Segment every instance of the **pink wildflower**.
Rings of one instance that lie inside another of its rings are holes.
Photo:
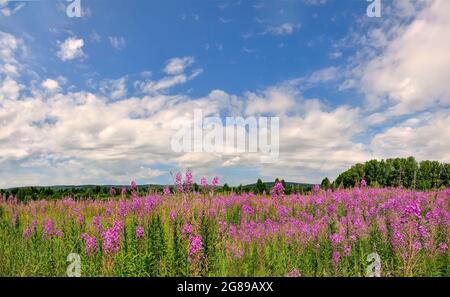
[[[136,238],[136,239],[140,239],[143,238],[144,234],[144,228],[142,226],[138,225],[136,228],[135,234]]]
[[[202,253],[203,248],[202,245],[202,240],[200,236],[196,236],[190,235],[189,238],[189,259],[191,259],[191,260],[197,255],[201,255]]]
[[[219,184],[219,179],[216,175],[212,180],[211,184],[212,184],[213,187],[217,187]]]

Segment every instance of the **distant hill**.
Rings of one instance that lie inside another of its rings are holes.
[[[294,186],[309,187],[313,187],[314,185],[315,184],[304,183],[290,182],[286,182],[284,183],[288,186]],[[272,188],[275,184],[275,182],[263,182],[267,187]],[[256,183],[252,183],[254,184],[249,184],[242,187],[252,187],[256,186]]]
[[[14,195],[20,200],[56,199],[58,199],[69,196],[77,199],[87,197],[105,199],[110,196],[109,191],[113,186],[116,190],[118,195],[122,185],[58,185],[56,186],[41,186],[19,187],[4,189],[0,189],[0,194],[4,194],[7,196]],[[264,192],[268,193],[275,183],[276,182],[262,182],[262,189],[257,187],[257,183],[231,187],[226,184],[216,187],[215,192],[228,192],[233,191],[238,193],[243,192],[249,192],[260,193]],[[285,182],[286,193],[298,192],[302,193],[311,189],[313,185],[305,183]],[[155,191],[161,192],[165,185],[159,184],[144,184],[142,185],[138,185],[139,190],[143,195],[150,189]],[[194,189],[198,191],[200,188],[198,184],[194,184]],[[125,186],[130,194],[130,186]],[[173,190],[173,185],[168,185]]]
[[[8,191],[19,189],[27,188],[42,189],[51,189],[55,191],[66,190],[71,190],[69,189],[77,190],[81,190],[94,189],[99,187],[101,188],[105,188],[109,189],[113,187],[119,189],[124,185],[99,185],[91,184],[89,185],[66,185],[44,186],[36,186],[14,187],[1,189],[1,190]],[[142,184],[137,187],[146,188],[162,188],[166,186],[172,187],[174,185],[158,184]],[[314,184],[291,182],[285,182],[286,185],[289,186],[312,187]],[[272,188],[276,182],[263,182],[268,188]],[[256,186],[256,183],[250,184],[242,185],[243,188],[252,188]],[[131,187],[128,185],[124,186],[128,189]],[[236,186],[230,188],[236,188]]]
[[[296,187],[300,187],[306,190],[309,189],[310,189],[314,186],[313,184],[305,183],[289,182],[285,182],[286,187],[291,188],[292,186]],[[241,187],[246,190],[255,188],[257,184],[255,183],[251,184],[244,185]],[[264,185],[269,189],[271,189],[275,184],[275,182],[263,182]]]

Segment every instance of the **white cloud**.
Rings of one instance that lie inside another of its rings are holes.
[[[168,75],[156,81],[153,80],[141,82],[136,82],[137,87],[142,91],[146,93],[150,93],[161,92],[185,83],[195,78],[204,71],[201,69],[195,69],[189,74],[185,73],[188,67],[190,67],[196,60],[192,57],[177,57],[168,60],[165,65],[164,72]]]
[[[269,33],[273,35],[289,35],[293,33],[297,30],[301,28],[301,24],[297,23],[284,23],[278,26],[272,26],[266,29],[265,33]]]
[[[251,115],[260,114],[265,113],[284,114],[290,110],[295,106],[295,94],[292,90],[274,87],[275,88],[270,88],[264,91],[263,94],[249,93],[247,95],[248,98],[246,114]]]
[[[84,40],[80,38],[80,39],[75,38],[73,37],[69,37],[63,42],[59,44],[59,51],[57,52],[57,56],[63,61],[67,61],[79,58],[81,58],[85,57],[85,53],[83,52]]]
[[[46,80],[42,82],[42,87],[43,87],[49,91],[55,91],[59,89],[59,85],[58,81],[51,79],[46,79]]]
[[[383,132],[376,135],[371,142],[371,146],[376,155],[387,157],[403,157],[414,156],[420,160],[436,159],[445,162],[450,162],[450,128],[450,115],[447,110],[434,113],[428,113],[423,115],[418,118],[411,118],[393,127],[388,128]]]
[[[164,69],[164,72],[169,75],[177,75],[183,73],[187,67],[191,66],[195,61],[194,57],[178,57],[170,59],[166,63],[166,65]]]
[[[366,44],[366,52],[360,57],[361,63],[353,70],[353,85],[358,86],[366,97],[371,108],[387,107],[386,117],[401,115],[423,110],[435,106],[450,106],[450,90],[448,86],[450,74],[450,20],[447,15],[450,10],[450,1],[442,0],[433,0],[431,1],[400,1],[392,7],[393,15],[389,17],[387,15],[383,26],[372,29],[364,39]],[[410,22],[404,21],[404,18],[413,18]]]
[[[26,6],[26,3],[19,3],[16,5],[11,9],[6,6],[8,2],[7,0],[1,0],[0,3],[0,13],[4,15],[2,16],[8,17],[13,15],[19,11]],[[4,6],[6,7],[1,7]]]
[[[17,76],[18,74],[18,67],[16,65],[10,64],[2,64],[4,65],[0,65],[0,73],[3,73],[9,76]]]
[[[19,96],[21,88],[21,86],[15,81],[9,78],[8,78],[1,82],[0,83],[0,102],[7,99],[12,100],[16,100]]]
[[[20,66],[17,60],[17,56],[18,52],[24,52],[26,49],[21,39],[18,39],[11,34],[0,31],[0,72],[9,76],[16,75],[19,73]]]
[[[10,68],[0,83],[0,187],[30,184],[101,183],[125,183],[134,177],[146,182],[168,173],[159,168],[161,164],[175,168],[192,168],[196,174],[208,174],[223,166],[240,170],[254,170],[267,179],[281,177],[295,181],[318,182],[325,176],[332,178],[356,162],[362,162],[373,157],[388,157],[400,155],[415,155],[419,158],[449,160],[450,137],[448,128],[450,121],[448,109],[412,116],[399,124],[385,128],[373,135],[363,135],[368,139],[358,140],[377,119],[377,115],[356,107],[346,106],[328,106],[318,99],[305,98],[302,90],[314,85],[333,82],[341,77],[343,69],[330,67],[315,71],[310,75],[244,94],[230,94],[221,90],[214,90],[204,97],[193,97],[186,93],[168,95],[164,91],[192,80],[201,73],[200,69],[189,70],[196,60],[192,57],[179,57],[167,61],[162,79],[145,76],[146,81],[132,82],[128,76],[113,80],[104,80],[93,84],[95,91],[67,91],[61,78],[46,79],[36,88],[36,84],[20,81],[11,75],[21,69],[16,56],[22,46],[20,40],[9,34],[0,32],[0,69]],[[248,116],[266,114],[280,117],[280,159],[269,166],[260,164],[259,154],[214,154],[198,153],[178,154],[171,150],[170,141],[175,131],[171,126],[172,121],[181,116],[191,119],[194,108],[201,108],[204,115]],[[145,93],[138,96],[128,97],[127,83],[134,84]],[[231,183],[246,182],[239,176],[225,181]],[[40,92],[40,86],[53,92]],[[391,40],[381,46],[388,48]],[[427,80],[435,80],[434,74]]]
[[[106,80],[101,82],[100,85],[100,91],[111,99],[116,100],[125,97],[127,94],[127,88],[126,83],[127,79],[126,77],[122,77],[122,78],[115,80]]]

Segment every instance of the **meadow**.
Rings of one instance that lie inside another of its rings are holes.
[[[163,193],[138,194],[138,186],[133,182],[130,191],[126,189],[111,189],[110,198],[103,200],[75,200],[69,197],[55,201],[44,200],[20,202],[13,197],[0,196],[0,276],[66,276],[67,257],[71,252],[81,255],[81,276],[333,276],[367,276],[368,256],[374,253],[380,256],[381,276],[450,276],[450,255],[448,250],[450,215],[450,189],[420,192],[398,188],[368,188],[362,180],[360,186],[352,189],[322,190],[317,185],[310,193],[285,195],[282,183],[276,183],[272,190],[264,196],[250,193],[220,195],[213,191],[219,180],[215,178],[210,186],[205,179],[201,180],[201,192],[192,191],[192,176],[189,172],[182,182],[181,173],[177,175],[174,194],[166,187]]]

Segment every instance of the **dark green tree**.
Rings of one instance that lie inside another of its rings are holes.
[[[321,189],[327,190],[328,189],[331,187],[331,183],[329,179],[327,178],[329,177],[326,177],[322,180],[321,185]]]

